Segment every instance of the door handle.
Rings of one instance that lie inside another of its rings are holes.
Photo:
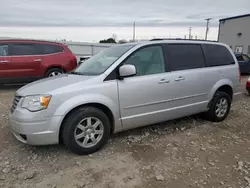
[[[10,61],[6,60],[2,60],[1,62],[0,60],[0,63],[8,63]]]
[[[185,78],[181,76],[179,76],[179,77],[174,80],[176,81],[180,81],[185,80]]]
[[[157,82],[160,84],[165,83],[169,83],[170,81],[171,80],[162,79]]]
[[[34,59],[34,62],[41,62],[41,59]]]

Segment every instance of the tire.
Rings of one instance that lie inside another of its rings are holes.
[[[79,155],[85,155],[93,153],[101,149],[107,142],[109,138],[110,134],[110,123],[109,119],[106,114],[102,111],[96,108],[92,107],[85,107],[76,110],[68,116],[63,125],[62,136],[63,142],[66,146],[69,149],[73,152]],[[98,119],[101,123],[96,129],[96,130],[88,128],[90,121],[93,125],[94,123],[93,128],[95,124],[99,124],[97,122]],[[92,139],[93,134],[98,134],[94,136],[96,140],[96,144],[95,145],[91,145]],[[103,131],[102,137],[97,133],[99,130],[99,133]],[[79,124],[81,124],[83,127],[80,126],[80,128],[78,128]],[[82,130],[84,126],[85,131]],[[89,122],[87,120],[91,119]],[[84,141],[87,140],[89,141]]]
[[[63,73],[63,70],[59,68],[50,68],[50,70],[49,68],[45,74],[45,77],[51,77],[59,75]],[[54,72],[55,75],[53,75]]]
[[[224,120],[228,115],[231,107],[231,97],[226,93],[222,91],[217,91],[214,96],[209,105],[209,110],[204,114],[206,119],[215,122],[220,122]],[[227,106],[226,108],[225,105],[222,104],[224,110],[222,111],[223,113],[218,112],[215,110],[221,111],[217,109],[221,101],[222,101],[226,100]]]
[[[247,88],[248,93],[250,96],[250,88]]]

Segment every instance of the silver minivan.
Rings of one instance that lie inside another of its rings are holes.
[[[240,82],[239,66],[235,57],[230,48],[224,44],[213,42],[178,40],[159,40],[140,43],[117,45],[101,52],[87,60],[73,72],[55,77],[34,82],[23,87],[16,92],[10,116],[10,124],[15,137],[21,142],[33,145],[43,145],[63,143],[72,151],[78,154],[91,154],[104,146],[111,134],[134,128],[161,122],[194,114],[203,113],[209,120],[218,122],[224,120],[228,115],[234,95],[238,93]]]

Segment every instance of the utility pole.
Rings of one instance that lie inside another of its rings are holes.
[[[117,40],[117,35],[114,33],[112,36],[112,37],[116,42]]]
[[[135,42],[135,21],[133,24],[133,42]]]
[[[192,34],[191,36],[192,31],[192,27],[189,27],[189,39],[191,39],[191,38]]]
[[[207,40],[207,37],[209,29],[209,21],[213,18],[209,18],[205,19],[207,22],[206,29],[205,40]]]

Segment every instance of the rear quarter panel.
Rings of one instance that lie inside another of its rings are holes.
[[[209,68],[211,72],[211,76],[215,76],[213,72],[217,72],[218,76],[219,74],[219,79],[214,82],[215,83],[212,88],[209,94],[209,99],[211,100],[217,90],[222,86],[227,85],[231,86],[233,90],[233,94],[240,92],[240,78],[239,65],[237,60],[233,52],[229,46],[225,44],[219,43],[219,45],[226,47],[232,56],[234,60],[235,64],[229,65],[224,66],[212,67]]]
[[[62,68],[64,71],[65,72],[69,72],[75,69],[77,65],[77,63],[72,61],[74,56],[72,52],[66,47],[64,47],[64,51],[62,52],[57,53],[53,54],[48,54],[44,55],[43,59],[44,73],[45,75],[45,73],[49,68],[58,67]]]

